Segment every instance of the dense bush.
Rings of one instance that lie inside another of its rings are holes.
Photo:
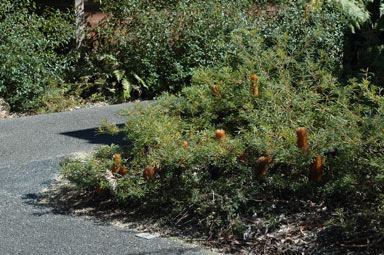
[[[143,88],[142,83],[137,81],[137,75],[149,86],[149,90],[142,91],[148,96],[152,96],[162,91],[178,91],[189,82],[193,69],[200,66],[213,66],[216,62],[221,61],[225,53],[230,47],[230,34],[239,27],[247,26],[248,18],[240,8],[236,8],[236,4],[223,5],[214,1],[203,2],[197,1],[187,1],[167,2],[167,8],[160,8],[164,2],[156,1],[152,4],[143,6],[141,1],[125,1],[115,8],[116,3],[112,0],[105,3],[105,11],[111,13],[111,19],[92,32],[94,41],[90,48],[95,48],[96,55],[87,57],[90,69],[89,71],[85,70],[85,74],[98,66],[97,72],[115,89],[111,83],[117,80],[112,71],[119,70],[123,71],[129,83],[138,84]],[[116,60],[116,64],[111,68],[104,68],[110,66],[107,61],[112,58]],[[121,84],[117,84],[117,90],[122,91]]]
[[[266,41],[265,43],[271,46],[275,44],[278,39],[285,35],[285,48],[288,52],[297,56],[298,61],[304,62],[308,59],[314,62],[320,63],[322,67],[336,74],[341,70],[343,61],[344,34],[346,30],[347,22],[344,14],[337,8],[338,6],[332,1],[325,2],[321,1],[314,1],[315,4],[308,4],[308,1],[295,1],[278,10],[275,14],[273,20],[262,20],[258,22],[261,26],[262,34]]]
[[[243,28],[260,30],[259,35],[263,37],[268,45],[273,46],[283,33],[287,35],[287,50],[301,52],[303,59],[308,58],[326,63],[329,69],[337,70],[341,67],[343,34],[343,24],[340,16],[331,3],[325,8],[314,9],[304,1],[299,1],[287,4],[275,5],[276,1],[238,1],[169,1],[165,6],[163,1],[152,1],[148,4],[144,1],[103,1],[104,11],[110,13],[110,18],[90,32],[91,37],[80,68],[77,72],[77,76],[88,76],[90,81],[96,81],[102,84],[104,90],[115,93],[118,99],[126,89],[132,90],[132,85],[137,84],[138,92],[135,96],[153,97],[163,91],[176,92],[188,85],[195,69],[201,67],[213,67],[218,63],[227,61],[231,51],[236,47],[231,40],[232,34]],[[121,73],[126,81],[126,85],[122,84],[123,79],[118,79],[116,73]]]
[[[66,45],[72,40],[74,33],[73,23],[68,15],[60,12],[47,11],[40,15],[35,14],[36,9],[31,1],[23,1],[19,0],[15,1],[3,0],[0,5],[0,97],[3,97],[11,106],[13,110],[28,110],[36,108],[40,105],[41,98],[51,87],[57,87],[57,83],[61,81],[63,76],[63,72],[69,65],[70,61],[67,52],[62,52],[66,49]]]
[[[350,201],[373,204],[368,211],[353,207],[348,226],[342,229],[352,235],[360,231],[358,227],[362,224],[370,233],[382,235],[384,230],[380,211],[383,207],[384,170],[384,146],[382,138],[384,134],[384,101],[381,91],[367,81],[360,83],[353,80],[346,84],[339,84],[337,80],[321,61],[303,57],[301,52],[291,51],[286,46],[290,38],[283,34],[277,36],[274,44],[265,43],[260,30],[241,30],[232,35],[233,50],[229,62],[217,67],[201,69],[194,74],[191,87],[184,88],[179,96],[166,94],[159,98],[156,104],[138,108],[128,113],[128,119],[123,131],[134,147],[128,153],[117,147],[105,147],[87,163],[67,160],[62,165],[63,174],[70,180],[88,189],[109,192],[117,201],[146,210],[156,208],[157,213],[165,212],[168,216],[183,215],[179,222],[192,223],[209,233],[211,237],[236,236],[241,237],[247,227],[247,220],[253,216],[266,217],[273,211],[273,206],[265,211],[258,201],[288,200],[295,199],[330,201],[338,206],[344,206]],[[308,131],[308,143],[296,141],[300,126]],[[123,153],[123,161],[116,162],[116,153]]]

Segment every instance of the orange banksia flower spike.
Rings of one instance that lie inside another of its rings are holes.
[[[218,129],[215,131],[216,137],[217,139],[221,141],[224,141],[226,138],[226,131],[222,129]]]
[[[323,160],[321,156],[322,155],[317,155],[314,162],[310,165],[310,176],[309,176],[311,181],[316,182],[320,182],[322,178],[322,174]]]
[[[119,174],[124,176],[128,174],[127,167],[125,167],[121,166],[118,172]]]
[[[220,97],[220,86],[218,85],[213,85],[215,86],[211,87],[211,91],[213,96],[218,97]]]
[[[252,74],[251,77],[251,82],[257,82],[258,78],[259,77],[255,74]]]
[[[104,189],[103,189],[98,185],[97,184],[95,191],[97,195],[101,196],[105,195],[107,191]]]
[[[184,141],[183,144],[183,148],[186,149],[187,149],[189,145],[188,141]]]
[[[113,161],[112,168],[111,170],[113,174],[117,173],[124,176],[127,175],[127,168],[121,165],[121,154],[114,154],[113,157]]]
[[[247,157],[245,152],[241,152],[243,153],[240,153],[238,157],[238,161],[244,163],[246,161]]]
[[[304,150],[304,153],[307,154],[308,150],[308,142],[307,129],[303,127],[299,127],[296,131],[297,135],[297,147]]]
[[[113,158],[112,173],[118,173],[121,167],[121,154],[115,154],[114,153]]]
[[[258,163],[256,169],[256,174],[259,176],[265,176],[267,173],[268,168],[268,164],[272,162],[272,158],[270,156],[266,157],[263,156],[258,159]]]
[[[252,74],[254,75],[251,75],[251,90],[253,97],[258,97],[259,93],[259,90],[257,82],[258,82],[258,76],[256,74]]]
[[[148,167],[145,167],[143,174],[144,181],[145,180],[153,180],[155,176],[155,168],[150,166],[146,166]]]
[[[323,90],[322,86],[319,85],[316,90],[318,92],[316,93],[323,94]]]
[[[258,87],[256,84],[252,89],[252,93],[254,97],[258,97],[259,93]]]

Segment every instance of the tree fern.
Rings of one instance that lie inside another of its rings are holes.
[[[367,9],[367,5],[369,2],[373,2],[373,0],[335,0],[339,5],[340,6],[342,11],[349,21],[350,22],[350,26],[353,32],[354,32],[355,27],[359,29],[361,25],[366,22],[370,19],[370,13]]]
[[[374,75],[371,78],[373,83],[384,84],[384,69],[383,65],[384,57],[384,43],[382,39],[384,32],[384,0],[326,0],[330,3],[336,1],[339,6],[341,11],[347,19],[354,35],[346,35],[345,49],[349,49],[344,52],[344,61],[348,67],[348,71],[351,75],[356,74],[361,74],[361,70],[370,70],[368,71]]]

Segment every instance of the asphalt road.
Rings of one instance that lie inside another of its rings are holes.
[[[64,214],[57,212],[52,208],[37,206],[35,202],[39,195],[56,177],[58,173],[58,165],[61,158],[69,153],[89,151],[102,144],[118,143],[125,142],[120,138],[112,138],[108,136],[95,135],[95,130],[103,119],[107,119],[110,123],[121,124],[126,120],[116,112],[123,108],[132,107],[132,103],[123,105],[106,106],[89,109],[85,109],[68,112],[42,115],[12,119],[0,120],[0,254],[26,254],[31,255],[52,254],[124,254],[128,255],[139,254],[176,254],[180,255],[195,254],[214,254],[208,251],[187,246],[161,238],[145,239],[136,236],[137,232],[98,222],[82,217]]]

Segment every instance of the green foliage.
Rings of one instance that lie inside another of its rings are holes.
[[[257,28],[265,39],[265,43],[270,46],[276,45],[280,41],[284,40],[285,44],[284,47],[289,53],[297,55],[297,60],[305,62],[307,58],[309,61],[321,63],[322,67],[336,74],[341,69],[343,60],[343,49],[345,26],[345,18],[337,8],[334,2],[312,1],[295,1],[285,5],[279,6],[272,17],[264,16],[259,17]]]
[[[184,88],[179,95],[163,94],[155,104],[137,108],[129,113],[128,121],[122,131],[133,144],[133,148],[125,158],[128,171],[126,176],[115,175],[117,186],[113,193],[116,200],[129,204],[133,203],[142,209],[162,208],[168,216],[184,215],[179,222],[190,222],[208,232],[210,236],[221,237],[230,235],[241,236],[246,226],[245,220],[261,210],[258,200],[285,199],[323,199],[344,204],[345,200],[375,203],[376,207],[372,207],[370,214],[361,213],[370,220],[377,220],[374,215],[378,215],[381,207],[377,203],[382,200],[384,159],[384,105],[383,92],[366,80],[360,83],[355,80],[340,85],[324,63],[311,58],[303,58],[301,52],[291,51],[287,47],[288,38],[282,36],[272,45],[261,37],[265,30],[242,30],[232,34],[232,43],[238,45],[224,65],[201,69],[194,74],[191,87]],[[82,166],[75,162],[66,164],[63,174],[81,184],[94,180],[88,186],[101,185],[92,172],[103,173],[101,164],[112,159],[111,153],[94,167],[89,163]],[[322,179],[319,183],[310,180],[310,166],[317,154],[323,158]],[[308,129],[309,148],[307,153],[297,147],[296,130],[299,126]],[[272,158],[267,164],[267,173],[263,176],[261,157]],[[226,131],[226,138],[220,139],[216,132],[219,128]],[[378,225],[374,231],[379,234],[384,230],[382,225]],[[258,77],[252,86],[250,77],[256,73]],[[258,86],[259,94],[254,96],[253,87]]]
[[[94,190],[98,184],[99,185],[108,188],[108,187],[103,178],[103,174],[105,171],[105,169],[110,169],[112,165],[112,156],[117,153],[121,153],[122,150],[116,145],[109,146],[103,146],[95,153],[91,159],[84,160],[75,158],[66,158],[60,162],[62,172],[71,182],[75,183],[81,187],[87,189]]]
[[[120,18],[125,18],[138,10],[149,9],[163,10],[166,9],[176,9],[182,4],[195,4],[200,2],[197,0],[117,0],[94,0],[97,1],[107,10]],[[246,6],[250,4],[280,4],[288,2],[287,0],[215,0],[206,2],[214,2],[218,4],[224,5],[241,6]]]
[[[229,42],[231,33],[239,27],[247,26],[249,20],[236,1],[224,5],[219,1],[210,1],[202,3],[198,1],[167,1],[167,8],[163,7],[164,2],[156,1],[148,5],[143,5],[143,1],[126,1],[119,3],[107,0],[104,4],[104,11],[112,14],[111,18],[94,30],[90,48],[96,49],[96,56],[90,56],[88,60],[89,66],[96,66],[102,77],[106,78],[107,86],[112,72],[106,70],[102,60],[98,56],[112,55],[117,61],[116,69],[124,71],[129,83],[138,87],[138,92],[134,95],[153,96],[162,91],[179,91],[184,85],[188,84],[194,68],[201,66],[213,66],[217,61],[221,61],[223,56],[230,46]],[[117,84],[118,90],[122,91],[122,85]],[[149,89],[145,88],[143,84],[147,84]]]
[[[77,97],[68,95],[68,88],[63,88],[66,86],[61,86],[61,88],[56,88],[58,87],[54,86],[53,87],[46,91],[44,95],[40,98],[39,103],[39,108],[35,111],[38,113],[48,113],[61,112],[70,109],[72,109],[81,105],[81,99]]]
[[[66,47],[73,37],[74,28],[69,15],[56,11],[47,11],[40,16],[35,13],[36,10],[31,1],[24,1],[18,0],[14,1],[4,0],[0,4],[0,97],[3,97],[11,106],[13,110],[27,110],[34,109],[40,105],[42,96],[49,87],[56,87],[58,82],[62,80],[64,71],[70,66],[70,58],[64,54]]]
[[[119,100],[126,100],[128,96],[137,97],[153,97],[163,91],[176,92],[189,85],[195,69],[202,67],[212,67],[219,63],[226,62],[237,46],[231,41],[232,34],[242,29],[257,29],[268,45],[274,46],[284,35],[288,37],[286,48],[289,52],[300,51],[302,59],[309,58],[314,61],[319,58],[328,58],[319,60],[327,64],[329,69],[338,70],[342,64],[343,33],[344,23],[340,21],[340,13],[333,9],[334,5],[326,3],[325,8],[314,9],[305,1],[290,2],[290,1],[205,1],[148,1],[102,1],[104,12],[110,13],[110,17],[90,32],[90,37],[77,71],[75,75],[88,76],[90,81],[97,83],[102,80],[102,90]],[[134,88],[124,99],[124,86],[114,75],[116,71],[124,74],[126,88]],[[104,56],[109,56],[114,59],[112,66]]]

